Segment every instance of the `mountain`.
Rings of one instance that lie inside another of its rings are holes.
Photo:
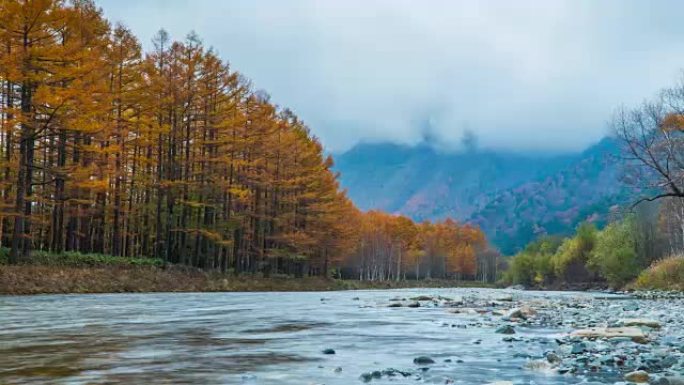
[[[479,225],[487,234],[492,242],[505,253],[513,253],[541,233],[568,234],[583,220],[604,221],[612,206],[628,202],[629,191],[619,182],[619,170],[614,157],[618,147],[614,140],[607,138],[580,153],[556,155],[545,155],[477,150],[450,153],[438,150],[427,144],[412,146],[383,143],[363,143],[335,157],[337,171],[341,172],[341,183],[357,206],[364,210],[377,209],[404,214],[416,220],[452,218]]]

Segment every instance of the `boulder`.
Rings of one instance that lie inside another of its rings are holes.
[[[643,326],[655,329],[661,328],[661,324],[658,320],[649,319],[632,318],[628,319],[623,319],[619,321],[620,324],[627,327],[636,326],[634,327],[639,327]]]
[[[433,364],[435,363],[433,359],[429,357],[425,356],[420,356],[415,358],[414,358],[413,362],[415,363],[413,364],[422,365]]]
[[[637,370],[639,371],[636,371],[625,374],[624,379],[627,381],[637,383],[648,383],[650,377],[648,373],[642,370]]]
[[[644,343],[648,342],[647,335],[640,329],[636,327],[596,327],[594,328],[582,329],[574,331],[570,335],[574,337],[585,338],[609,339],[616,338],[628,338],[637,343]]]
[[[519,308],[514,308],[510,310],[506,313],[504,317],[508,319],[513,320],[519,319],[522,320],[526,320],[536,315],[536,311],[528,306],[524,306]]]

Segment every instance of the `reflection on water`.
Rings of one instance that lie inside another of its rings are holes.
[[[529,357],[542,357],[546,344],[554,338],[549,330],[522,330],[521,334],[539,342],[513,346],[502,342],[501,336],[479,325],[480,316],[450,313],[441,308],[387,308],[387,300],[393,297],[427,293],[447,296],[493,294],[491,290],[464,289],[367,291],[323,293],[220,293],[164,294],[62,295],[24,297],[0,296],[0,384],[294,384],[348,385],[362,382],[361,373],[391,369],[421,373],[408,378],[390,375],[371,380],[373,384],[428,383],[484,384],[491,381],[516,379],[516,383],[535,384],[579,383],[582,379],[526,371],[521,369]],[[412,359],[427,354],[437,362],[426,372],[418,371]],[[321,354],[325,348],[335,349],[335,355]]]

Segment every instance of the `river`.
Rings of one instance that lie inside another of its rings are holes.
[[[535,370],[529,368],[532,360],[542,359],[578,321],[560,322],[547,321],[518,326],[513,340],[493,331],[501,322],[493,311],[497,306],[510,307],[506,301],[535,303],[553,313],[553,303],[598,303],[594,294],[508,291],[484,289],[412,289],[404,290],[347,291],[335,292],[201,293],[0,296],[0,384],[214,384],[305,385],[312,384],[345,385],[369,382],[373,384],[485,384],[496,381],[511,381],[515,384],[540,384],[613,383],[619,376],[613,371],[592,375],[581,372],[562,375],[545,367]],[[418,295],[434,296],[434,301],[421,301],[418,308],[406,307]],[[476,312],[465,304],[449,305],[454,298],[478,303]],[[575,307],[580,317],[592,317],[590,308]],[[430,357],[432,364],[413,363],[420,356]],[[393,299],[404,306],[388,307]],[[324,349],[333,349],[335,354],[323,354]],[[453,308],[467,309],[455,315]],[[605,307],[620,301],[605,301]]]

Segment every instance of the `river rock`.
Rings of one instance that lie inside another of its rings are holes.
[[[557,354],[553,352],[550,352],[546,354],[546,358],[549,363],[552,364],[559,364],[563,361],[562,360]]]
[[[412,308],[419,308],[421,306],[419,302],[412,302],[407,305],[407,307]]]
[[[336,354],[335,350],[330,348],[327,348],[323,350],[322,353],[326,355],[332,355]]]
[[[495,332],[501,334],[514,334],[516,333],[514,328],[510,325],[503,325],[496,329]]]
[[[506,290],[526,290],[526,287],[524,285],[518,284],[519,285],[515,285],[507,287]]]
[[[643,326],[655,329],[661,328],[661,324],[658,320],[647,319],[631,318],[629,319],[623,319],[619,321],[620,324],[627,327],[635,326],[638,327]]]
[[[684,377],[661,377],[654,381],[652,382],[656,385],[684,385]]]
[[[514,385],[513,382],[509,381],[496,381],[494,382],[492,382],[484,385]]]
[[[420,356],[415,358],[414,358],[413,362],[415,363],[413,364],[422,365],[433,364],[435,363],[433,359],[429,357],[425,356]]]
[[[648,383],[649,379],[650,378],[648,373],[642,370],[637,370],[639,371],[636,371],[625,374],[624,379],[631,382],[638,383]]]
[[[514,308],[510,310],[505,314],[504,318],[511,320],[526,320],[536,315],[536,311],[528,306],[522,306],[524,307]]]
[[[570,354],[581,354],[587,351],[587,347],[585,343],[581,342],[579,342],[573,344],[570,352],[572,353]]]
[[[595,327],[591,328],[577,330],[571,333],[571,337],[588,338],[599,338],[603,339],[624,338],[628,338],[637,343],[645,343],[649,341],[646,335],[641,329],[634,327]]]

